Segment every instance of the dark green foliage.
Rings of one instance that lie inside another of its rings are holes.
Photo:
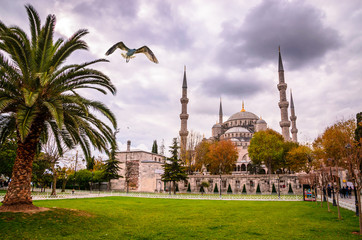
[[[231,185],[229,184],[228,186],[227,193],[231,194],[232,192]]]
[[[360,140],[362,137],[362,112],[356,114],[357,126],[355,132],[355,139],[356,141],[360,141]]]
[[[12,171],[16,155],[17,144],[15,136],[16,136],[15,131],[14,133],[11,137],[7,138],[6,138],[1,142],[0,149],[0,175],[2,175],[9,179],[11,178]]]
[[[44,187],[49,186],[51,181],[52,181],[52,175],[51,175],[45,170],[50,169],[50,162],[43,158],[44,154],[45,153],[40,153],[35,159],[33,162],[32,181],[35,186]]]
[[[95,158],[96,157],[93,156],[89,157],[85,159],[86,161],[86,166],[87,170],[93,170],[95,163]]]
[[[189,182],[188,185],[187,192],[191,192],[191,187]]]
[[[187,178],[186,169],[182,164],[180,159],[178,159],[178,151],[179,147],[178,146],[177,140],[175,137],[173,140],[173,145],[169,147],[172,149],[170,151],[172,155],[172,157],[167,159],[167,162],[163,165],[164,169],[164,174],[161,175],[162,180],[165,181],[171,181],[174,183],[182,180],[186,180]],[[174,193],[176,193],[175,189],[174,188]]]
[[[158,147],[157,142],[158,141],[154,140],[152,148],[152,153],[158,154]]]
[[[177,183],[176,186],[176,192],[179,192],[179,188]]]
[[[214,191],[212,192],[217,193],[219,192],[218,187],[216,182],[215,184]]]
[[[244,183],[242,193],[245,194],[247,193],[245,184]]]
[[[273,182],[272,189],[272,194],[276,194],[277,192],[274,184]]]
[[[201,184],[200,191],[202,193],[206,192],[205,191],[203,186]]]
[[[112,146],[111,150],[109,154],[109,158],[106,162],[104,166],[104,178],[109,182],[108,186],[108,190],[110,190],[110,181],[113,179],[117,179],[124,176],[119,175],[118,173],[121,168],[119,166],[120,162],[116,159],[115,155],[117,147],[115,144],[112,144]],[[116,140],[116,135],[118,132],[118,130],[113,133],[113,138],[115,143],[116,143],[115,138]]]
[[[258,183],[256,191],[257,194],[261,194],[260,186],[259,183]]]
[[[293,192],[291,184],[289,184],[289,187],[288,194],[293,194]]]

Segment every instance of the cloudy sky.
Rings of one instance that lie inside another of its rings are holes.
[[[93,66],[109,76],[117,88],[116,96],[87,91],[82,93],[87,97],[103,101],[111,108],[116,115],[120,132],[117,138],[120,150],[125,150],[127,140],[131,140],[134,148],[150,150],[154,139],[160,144],[164,138],[166,147],[170,145],[173,137],[177,137],[180,129],[179,115],[181,111],[180,99],[184,64],[187,68],[188,92],[189,101],[188,108],[189,117],[188,129],[210,138],[212,125],[218,120],[219,97],[223,98],[224,122],[233,114],[241,110],[241,102],[245,100],[245,109],[263,118],[270,127],[280,132],[280,111],[278,107],[279,93],[276,86],[278,82],[278,48],[280,44],[288,91],[292,88],[300,142],[311,142],[329,125],[338,120],[354,117],[356,113],[362,111],[362,4],[361,0],[349,1],[331,0],[287,1],[283,0],[239,1],[202,1],[92,0],[32,0],[23,1],[0,0],[0,18],[6,25],[17,25],[29,32],[28,21],[24,5],[30,2],[38,12],[43,22],[48,14],[55,14],[57,18],[56,32],[58,37],[67,38],[79,29],[87,28],[90,32],[85,38],[90,51],[81,51],[70,57],[68,63],[78,63],[105,57],[105,53],[115,42],[123,41],[130,49],[148,45],[159,59],[159,64],[152,63],[143,55],[139,55],[128,63],[122,58],[120,50],[105,58],[111,61]]]

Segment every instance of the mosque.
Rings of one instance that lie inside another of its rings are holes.
[[[188,176],[188,181],[178,183],[180,191],[186,191],[189,184],[193,192],[199,190],[201,182],[206,181],[211,185],[206,191],[211,192],[217,183],[222,191],[226,193],[226,188],[230,185],[234,193],[240,193],[245,184],[248,193],[255,193],[258,184],[262,192],[271,192],[272,183],[280,184],[281,193],[289,191],[287,187],[290,183],[296,194],[301,191],[298,176],[293,174],[274,176],[269,176],[267,167],[263,166],[259,170],[258,175],[251,174],[252,167],[252,163],[248,155],[248,147],[252,138],[254,133],[267,129],[267,122],[253,113],[245,110],[243,102],[241,111],[234,113],[224,123],[223,118],[222,102],[220,98],[219,117],[219,122],[212,126],[212,136],[207,140],[230,140],[236,145],[238,152],[238,159],[234,171],[229,175],[218,176],[209,174],[205,171]],[[127,166],[137,166],[136,168],[132,167],[132,190],[137,191],[162,192],[165,188],[164,183],[160,180],[163,173],[162,165],[166,159],[163,156],[145,152],[141,154],[136,154],[139,150],[131,151],[129,145],[127,151],[117,153],[117,157],[121,163],[120,175],[126,176],[126,172]],[[288,112],[289,102],[287,101],[286,94],[287,85],[284,78],[284,71],[280,49],[279,47],[279,63],[278,68],[279,82],[276,87],[279,90],[280,100],[278,104],[281,112],[281,120],[280,122],[281,132],[285,140],[297,142],[297,136],[298,130],[296,126],[296,118],[292,93],[290,96],[290,122],[288,118]],[[187,121],[189,116],[187,112],[187,105],[189,101],[187,97],[187,88],[186,67],[183,78],[181,103],[182,109],[180,116],[181,124],[181,128],[179,132],[180,138],[180,154],[181,160],[186,154],[187,138],[188,134],[187,125]],[[126,179],[113,180],[112,188],[118,190],[126,190]],[[131,158],[128,157],[133,155],[139,157]]]

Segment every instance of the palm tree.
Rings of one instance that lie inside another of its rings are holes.
[[[114,95],[116,90],[107,76],[101,72],[88,67],[93,64],[107,61],[103,59],[79,64],[64,65],[65,60],[74,52],[81,49],[86,50],[88,46],[81,38],[89,32],[85,30],[80,30],[67,40],[60,39],[53,41],[55,22],[55,15],[48,15],[45,23],[42,27],[39,15],[31,5],[25,5],[30,23],[31,39],[21,28],[14,26],[8,27],[0,21],[0,142],[16,129],[18,146],[12,174],[12,179],[1,208],[4,210],[37,208],[32,203],[30,187],[33,160],[37,150],[48,140],[48,136],[54,136],[59,153],[63,154],[64,146],[70,149],[78,145],[82,148],[85,157],[91,156],[91,145],[101,151],[106,151],[116,143],[112,133],[116,126],[116,119],[112,112],[101,102],[89,100],[81,96],[77,90],[86,89],[93,89],[105,94],[109,91]],[[110,127],[96,116],[97,112],[110,121]]]

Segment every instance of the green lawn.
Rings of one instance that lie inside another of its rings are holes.
[[[358,219],[353,212],[342,209],[343,220],[337,221],[336,207],[332,209],[332,213],[328,213],[326,209],[309,202],[279,202],[196,200],[154,199],[117,197],[109,197],[105,198],[60,200],[34,201],[35,205],[45,207],[54,208],[54,210],[35,214],[9,213],[0,213],[0,239],[286,239],[360,239],[351,232],[358,231]]]

